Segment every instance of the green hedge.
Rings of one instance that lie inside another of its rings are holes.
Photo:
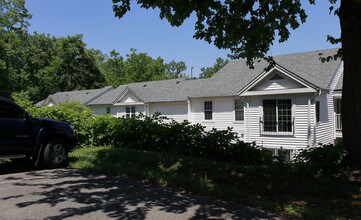
[[[71,102],[56,106],[39,108],[35,107],[29,102],[20,100],[15,100],[21,105],[27,109],[34,117],[45,117],[68,122],[73,125],[80,145],[91,145],[95,146],[108,145],[118,148],[122,147],[161,152],[170,152],[174,154],[179,154],[205,158],[218,161],[248,165],[265,165],[273,163],[274,159],[270,152],[252,143],[246,143],[239,140],[235,132],[230,128],[226,130],[216,130],[218,129],[207,130],[201,124],[191,124],[187,121],[179,122],[172,120],[158,114],[148,117],[141,115],[135,118],[115,118],[109,115],[94,116],[90,109],[79,103]],[[342,146],[334,147],[331,145],[325,145],[321,147],[307,149],[298,154],[295,161],[297,165],[306,162],[307,166],[302,166],[313,173],[319,171],[326,172],[335,171],[344,166],[345,151]]]

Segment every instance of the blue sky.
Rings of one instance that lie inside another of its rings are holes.
[[[57,36],[63,36],[79,34],[83,34],[83,38],[89,48],[99,49],[104,53],[108,53],[114,49],[124,55],[130,52],[130,48],[135,48],[140,52],[144,52],[155,58],[160,56],[167,62],[172,60],[185,62],[188,67],[187,74],[190,75],[190,67],[194,66],[193,75],[199,75],[201,67],[207,67],[212,66],[217,57],[227,58],[228,51],[220,50],[204,41],[193,39],[194,27],[194,19],[189,19],[180,27],[171,27],[166,20],[160,20],[158,10],[148,10],[135,7],[122,19],[115,18],[113,13],[111,0],[93,0],[89,1],[81,0],[26,0],[26,7],[33,16],[31,23],[30,31],[35,31],[39,33],[47,33]],[[275,55],[330,48],[336,47],[326,42],[326,38],[328,34],[336,37],[340,36],[339,18],[328,14],[329,1],[319,0],[314,7],[305,0],[303,4],[308,16],[307,22],[298,29],[292,32],[290,39],[286,42],[281,44],[275,43],[269,54]]]

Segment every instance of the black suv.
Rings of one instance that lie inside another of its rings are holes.
[[[31,159],[34,161],[34,165],[38,165],[40,163],[49,168],[55,168],[64,165],[69,152],[76,146],[76,138],[71,127],[68,123],[49,119],[40,119],[31,117],[25,110],[13,102],[0,96],[0,158],[6,158],[15,161],[23,161]]]

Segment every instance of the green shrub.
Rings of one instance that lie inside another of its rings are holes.
[[[98,146],[113,145],[114,127],[118,119],[111,116],[111,115],[107,114],[105,115],[97,116],[92,119],[94,120],[89,120],[90,124],[89,123],[90,141],[91,145],[96,146]]]
[[[328,145],[323,145],[302,150],[296,157],[294,162],[301,169],[305,170],[311,174],[319,173],[320,172],[326,174],[330,174],[338,172],[346,167],[345,159],[347,155],[346,151],[342,145],[335,145],[330,144]]]
[[[150,117],[140,115],[135,118],[115,118],[110,115],[94,116],[90,109],[79,103],[73,102],[64,103],[58,106],[36,108],[30,102],[18,99],[17,101],[27,109],[29,113],[35,117],[43,117],[68,122],[73,125],[77,136],[79,145],[85,144],[94,146],[105,145],[110,145],[114,147],[125,147],[137,149],[161,152],[170,152],[176,154],[188,155],[210,159],[218,161],[224,161],[232,163],[251,165],[256,164],[269,164],[272,160],[269,152],[257,146],[253,143],[240,142],[235,132],[230,128],[223,130],[212,129],[208,131],[200,124],[192,124],[187,121],[179,122],[167,118],[159,114],[155,114]]]

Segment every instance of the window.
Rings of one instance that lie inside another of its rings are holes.
[[[237,99],[236,101],[235,99],[235,120],[238,121],[243,121],[244,119],[244,105],[242,101]]]
[[[135,107],[133,107],[127,106],[126,109],[126,118],[134,118],[135,116]]]
[[[263,131],[268,132],[291,132],[293,123],[292,120],[292,113],[291,106],[292,108],[291,100],[289,99],[277,100],[273,99],[275,100],[263,100]]]
[[[23,112],[21,111],[16,107],[15,106],[5,102],[0,102],[0,118],[23,118]]]
[[[316,122],[319,122],[320,120],[320,102],[318,101],[316,101],[315,105],[316,103]]]
[[[110,109],[111,111],[110,107],[107,107],[106,110],[106,114],[110,114]]]
[[[212,106],[212,101],[205,101],[204,104],[204,112],[205,120],[212,120],[213,116],[212,118],[213,115]]]
[[[281,158],[283,158],[283,160],[287,163],[288,163],[292,162],[293,158],[294,152],[293,150],[283,149],[282,147],[279,149],[266,148],[266,150],[269,150],[271,152],[272,156],[277,156]]]

